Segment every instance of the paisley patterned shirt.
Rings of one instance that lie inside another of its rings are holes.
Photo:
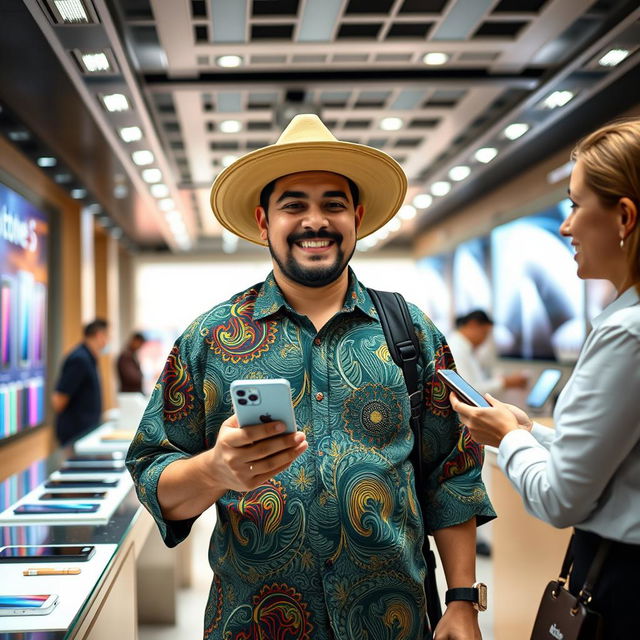
[[[350,270],[350,286],[342,309],[317,333],[309,319],[296,313],[287,303],[272,276],[198,317],[174,344],[126,459],[140,498],[155,519],[167,545],[174,546],[187,536],[193,521],[164,521],[156,495],[159,475],[172,462],[213,447],[221,423],[232,414],[229,387],[234,379],[286,378],[290,381],[298,427],[304,430],[310,447],[285,472],[246,494],[230,491],[217,501],[217,523],[210,542],[209,558],[214,577],[206,610],[204,637],[213,640],[416,640],[424,636],[424,561],[421,550],[424,532],[466,522],[475,516],[480,524],[495,516],[480,478],[483,455],[450,407],[446,390],[434,372],[455,366],[444,338],[427,317],[413,305],[409,306],[422,348],[420,373],[424,386],[423,452],[430,505],[424,519],[416,498],[413,469],[408,459],[414,442],[409,423],[409,402],[402,373],[390,358],[382,328],[368,293]]]

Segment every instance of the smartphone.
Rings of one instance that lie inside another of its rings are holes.
[[[13,510],[14,514],[20,515],[39,514],[94,513],[99,509],[100,504],[88,503],[56,504],[33,504],[29,503],[20,505]]]
[[[72,462],[77,463],[99,462],[104,461],[108,462],[115,461],[124,461],[124,454],[121,452],[112,452],[112,453],[89,455],[78,455],[68,458],[65,462],[68,464]]]
[[[69,459],[64,461],[65,468],[86,468],[108,470],[123,470],[125,466],[123,460],[99,460],[77,459],[73,459]]]
[[[38,500],[101,500],[105,498],[106,492],[47,492],[39,496]]]
[[[0,616],[44,615],[50,614],[58,603],[58,596],[55,594],[46,594],[42,595],[0,595]]]
[[[59,469],[59,473],[64,474],[72,474],[76,473],[80,474],[95,473],[122,473],[125,468],[123,464],[120,468],[116,468],[109,466],[104,466],[105,463],[101,463],[100,466],[66,466]]]
[[[526,406],[537,409],[542,408],[549,398],[559,382],[562,375],[562,371],[558,369],[550,368],[542,371],[540,375],[534,384],[526,400]]]
[[[233,407],[241,427],[256,425],[273,421],[280,421],[285,423],[285,433],[294,433],[297,429],[291,395],[291,389],[289,381],[285,379],[266,379],[264,380],[238,380],[231,383],[230,390]]]
[[[103,489],[115,487],[119,484],[119,480],[85,480],[63,479],[59,479],[55,480],[48,480],[44,483],[44,487],[48,489],[68,489],[75,488],[98,489]]]
[[[0,548],[0,562],[26,562],[30,563],[35,562],[79,562],[89,560],[95,553],[95,546],[91,545],[61,545],[57,546],[19,545],[13,545]]]
[[[462,401],[476,407],[489,407],[491,406],[484,397],[455,371],[448,369],[438,369],[437,373],[441,379],[449,389],[455,392]]]

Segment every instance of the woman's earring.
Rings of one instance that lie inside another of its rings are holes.
[[[619,245],[621,249],[624,249],[624,238],[621,238]]]

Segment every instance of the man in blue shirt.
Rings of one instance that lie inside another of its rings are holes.
[[[108,323],[102,319],[97,319],[84,327],[84,341],[68,354],[63,363],[60,376],[51,399],[53,409],[56,414],[56,434],[61,445],[65,445],[100,424],[102,412],[101,386],[97,363],[97,359],[109,342]]]

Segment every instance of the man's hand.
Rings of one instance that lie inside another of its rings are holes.
[[[292,462],[309,447],[304,433],[300,431],[292,434],[283,434],[284,423],[274,422],[240,428],[235,413],[221,425],[215,446],[201,456],[202,470],[216,488],[225,492],[231,490],[242,492],[254,489],[290,466]]]
[[[459,601],[449,603],[442,618],[436,628],[434,634],[434,640],[482,640],[482,636],[478,624],[478,614],[471,602]]]

